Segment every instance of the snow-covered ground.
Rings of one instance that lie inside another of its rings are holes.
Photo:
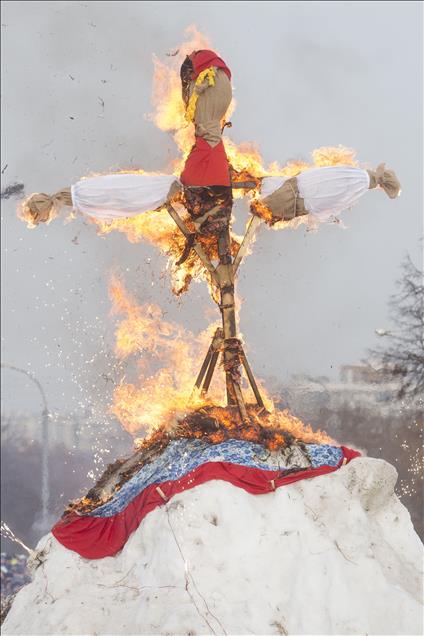
[[[224,482],[212,481],[178,495],[165,505],[149,514],[117,557],[89,561],[64,548],[49,534],[37,547],[45,549],[44,562],[35,571],[33,582],[19,592],[3,627],[3,636],[44,634],[101,635],[160,634],[164,635],[225,634],[368,634],[422,634],[422,545],[412,526],[408,512],[393,493],[397,475],[393,466],[381,460],[359,457],[332,474],[284,486],[272,493],[255,496]]]

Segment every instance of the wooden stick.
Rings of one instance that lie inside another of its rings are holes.
[[[232,182],[231,185],[232,189],[254,189],[259,186],[257,182],[252,180],[253,181],[248,181]]]
[[[221,310],[224,342],[230,340],[237,338],[237,329],[235,309],[234,272],[231,254],[231,240],[229,226],[225,230],[218,238],[218,253],[220,262],[216,269],[221,296],[220,297],[220,306]],[[238,369],[240,362],[238,351],[233,351],[228,347],[225,346],[223,352],[224,362],[227,366],[226,375],[227,401],[228,405],[237,405],[240,415],[242,423],[248,423],[248,416],[243,396],[239,382],[234,377],[231,368],[235,362]]]
[[[261,222],[260,218],[256,216],[252,216],[249,222],[244,236],[242,242],[236,255],[234,260],[233,269],[235,275],[241,262],[244,257],[251,242],[253,238],[257,228]]]
[[[256,399],[257,403],[260,407],[265,407],[260,393],[248,361],[245,353],[242,348],[241,356],[241,360],[250,384]]]
[[[198,390],[202,384],[205,374],[209,367],[212,356],[214,352],[213,346],[211,342],[205,358],[201,368],[198,375],[195,384],[195,388],[196,386]]]
[[[222,328],[218,327],[213,335],[212,340],[205,358],[195,383],[195,386],[199,389],[202,384],[204,377],[207,371],[209,374],[210,365],[213,357],[215,353],[218,353],[218,349],[222,343],[223,335]],[[203,385],[202,392],[205,390]],[[208,387],[210,383],[210,379],[208,385]]]
[[[212,354],[209,367],[207,371],[204,383],[202,389],[202,393],[203,395],[207,393],[208,392],[213,375],[217,362],[219,355],[219,351],[217,350]]]
[[[187,238],[190,236],[190,232],[184,222],[170,202],[167,202],[166,207],[167,210],[170,215],[173,219],[180,230],[186,237]]]
[[[233,382],[234,392],[235,392],[237,404],[242,422],[243,423],[249,423],[249,419],[243,397],[240,385],[236,382]]]
[[[249,244],[260,221],[259,217],[252,216],[247,228],[241,245],[234,261],[232,263],[231,250],[231,240],[229,226],[217,237],[218,245],[219,265],[215,268],[201,245],[195,241],[193,248],[211,275],[220,290],[220,305],[222,317],[222,328],[217,328],[195,383],[197,390],[202,386],[202,394],[208,392],[219,355],[219,347],[223,340],[237,340],[237,330],[235,314],[235,304],[234,281],[237,270],[247,250]],[[228,405],[237,405],[242,423],[248,423],[249,419],[241,388],[240,383],[231,371],[231,366],[236,365],[237,371],[239,364],[243,364],[251,386],[259,406],[264,407],[263,402],[250,367],[243,350],[239,351],[224,347],[223,356],[228,369],[226,375],[227,401]],[[186,239],[192,235],[185,223],[169,201],[166,206],[168,212]]]

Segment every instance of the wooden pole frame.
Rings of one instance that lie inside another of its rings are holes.
[[[247,226],[246,231],[238,251],[233,262],[231,251],[231,237],[229,223],[223,232],[217,236],[219,263],[215,266],[209,258],[200,243],[190,231],[170,200],[167,201],[166,209],[184,236],[192,241],[192,248],[210,274],[220,293],[220,301],[219,305],[222,318],[222,326],[216,330],[209,348],[196,380],[195,387],[203,396],[208,392],[220,353],[222,354],[226,380],[227,402],[229,406],[236,406],[242,423],[249,424],[249,418],[241,387],[241,378],[240,367],[243,367],[259,407],[265,408],[261,395],[240,340],[237,336],[237,330],[235,306],[235,280],[238,269],[254,236],[260,221],[258,217],[252,216]],[[256,187],[255,183],[233,184],[233,187]]]

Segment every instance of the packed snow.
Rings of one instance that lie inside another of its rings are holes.
[[[364,634],[422,634],[422,545],[412,526],[409,514],[394,493],[397,474],[394,467],[382,460],[359,457],[332,474],[296,482],[268,494],[254,496],[225,482],[213,481],[184,492],[148,515],[117,557],[89,561],[63,547],[50,534],[43,538],[38,547],[41,564],[35,569],[33,581],[18,593],[3,626],[3,636],[47,634],[99,635],[161,634],[165,635],[242,634]]]

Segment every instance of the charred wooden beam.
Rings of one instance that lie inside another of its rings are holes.
[[[223,337],[223,333],[221,328],[217,328],[215,332],[204,361],[201,368],[195,383],[195,385],[199,390],[202,385],[205,375],[209,374],[210,370],[211,362],[215,354],[219,354],[219,348],[222,343]],[[209,380],[208,386],[205,390],[206,378],[205,383],[201,390],[207,392],[212,376],[211,376]],[[213,369],[212,372],[213,375]]]
[[[218,359],[220,353],[218,349],[213,352],[210,362],[206,375],[202,389],[202,394],[206,394],[208,392],[210,385]]]
[[[236,341],[239,342],[237,338],[237,330],[235,308],[234,273],[231,252],[231,241],[229,223],[225,231],[221,233],[218,239],[218,246],[219,264],[216,269],[218,278],[221,297],[220,298],[220,306],[222,317],[224,341],[224,349],[223,354],[226,377],[227,401],[229,405],[237,405],[240,415],[242,423],[248,422],[248,416],[240,384],[240,374],[239,369],[241,362],[238,349],[232,346]]]

